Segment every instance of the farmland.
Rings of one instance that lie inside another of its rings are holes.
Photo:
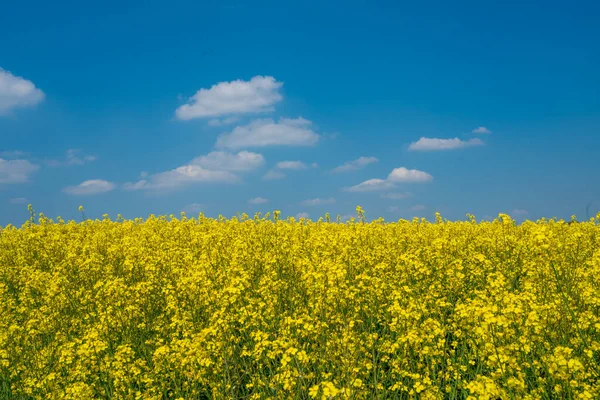
[[[502,213],[493,222],[447,221],[438,214],[435,221],[366,221],[361,207],[356,218],[342,224],[326,217],[317,221],[281,219],[279,213],[214,219],[203,216],[151,216],[143,220],[103,219],[68,222],[37,215],[20,227],[0,228],[0,399],[195,399],[199,398],[276,399],[394,399],[505,399],[600,398],[600,219],[571,224],[550,218],[518,224]]]

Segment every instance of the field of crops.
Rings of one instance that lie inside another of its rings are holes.
[[[360,207],[357,219],[347,222],[280,219],[279,214],[225,219],[150,216],[144,220],[105,219],[68,222],[37,216],[19,228],[9,226],[0,229],[0,399],[222,399],[346,399],[446,399],[600,399],[600,216],[583,223],[548,220],[518,224],[502,213],[494,222],[447,222],[438,215],[436,221],[365,222]]]

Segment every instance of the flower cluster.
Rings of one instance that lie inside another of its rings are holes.
[[[600,399],[600,216],[575,225],[551,218],[517,224],[503,213],[491,222],[437,220],[366,221],[361,208],[357,218],[341,224],[327,217],[316,221],[279,218],[280,214],[223,218],[157,216],[141,219],[63,221],[35,215],[21,227],[0,227],[0,399],[221,399],[370,399],[374,398],[467,399]]]

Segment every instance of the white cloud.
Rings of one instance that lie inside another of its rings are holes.
[[[390,206],[389,208],[388,206],[388,211],[391,212],[396,213],[394,212],[399,212],[400,208],[397,206]]]
[[[415,205],[411,207],[410,210],[413,211],[417,212],[418,211],[422,211],[426,209],[427,208],[423,205]]]
[[[24,197],[21,197],[17,198],[13,198],[8,201],[12,204],[26,204],[28,201],[28,199]]]
[[[279,171],[273,170],[269,170],[263,177],[264,180],[276,180],[285,178],[286,176],[285,174]]]
[[[397,200],[409,198],[413,196],[412,193],[408,192],[403,192],[405,193],[391,193],[381,194],[380,198],[388,199]]]
[[[97,156],[87,154],[83,154],[81,149],[67,149],[65,158],[63,161],[57,160],[50,160],[46,161],[46,164],[51,167],[53,167],[83,165],[87,163],[92,162],[97,160]]]
[[[300,219],[302,218],[307,219],[309,218],[309,214],[306,212],[301,212],[297,214],[296,215],[296,219]]]
[[[320,198],[316,198],[314,199],[310,199],[304,200],[301,204],[305,206],[315,206],[329,204],[335,203],[335,199],[333,198],[328,198],[324,199]]]
[[[485,134],[490,134],[493,132],[488,129],[485,127],[481,126],[473,130],[472,133]]]
[[[130,190],[166,190],[175,189],[198,183],[211,183],[218,182],[231,183],[236,182],[240,179],[229,171],[221,171],[209,170],[197,165],[188,164],[179,167],[172,170],[151,175],[144,179],[134,183],[126,183],[123,189]]]
[[[181,120],[189,120],[194,118],[217,117],[230,114],[255,113],[272,111],[274,104],[282,100],[282,95],[278,91],[284,83],[276,81],[272,76],[255,76],[249,81],[237,80],[229,82],[220,82],[207,89],[201,89],[189,99],[188,103],[177,108],[176,113],[177,118]]]
[[[9,72],[0,68],[0,115],[8,115],[13,109],[33,106],[43,101],[45,94],[30,81],[13,75]]]
[[[25,157],[29,155],[29,153],[17,150],[15,151],[6,151],[0,152],[0,158],[11,159],[16,159]]]
[[[228,118],[218,119],[212,119],[208,121],[208,125],[210,126],[217,127],[225,125],[229,125],[239,121],[240,118],[236,116],[226,117]]]
[[[258,197],[250,199],[248,201],[249,204],[257,205],[261,204],[265,204],[269,202],[269,200],[261,197]]]
[[[354,186],[343,189],[349,192],[366,192],[386,190],[394,187],[395,185],[391,182],[387,180],[374,178],[376,179],[370,179]]]
[[[362,156],[357,159],[352,161],[347,162],[333,169],[331,172],[336,173],[347,172],[357,170],[362,168],[372,163],[378,162],[378,159],[374,157],[364,157]]]
[[[186,213],[198,213],[203,209],[206,207],[202,204],[196,203],[191,203],[193,204],[189,204],[183,207],[182,211]]]
[[[392,170],[387,179],[392,182],[396,183],[412,183],[427,182],[433,180],[433,176],[425,172],[414,169],[408,169],[404,167],[400,167]]]
[[[253,120],[249,125],[235,127],[231,133],[221,134],[218,138],[216,144],[216,148],[224,148],[235,149],[247,147],[284,146],[311,146],[316,144],[321,137],[310,128],[311,122],[301,117],[295,119],[281,118],[276,122],[271,118]]]
[[[278,169],[283,170],[301,170],[308,169],[308,167],[304,162],[300,161],[281,161],[283,162],[278,162],[275,167]]]
[[[449,150],[476,146],[480,146],[484,144],[479,138],[475,138],[464,141],[458,138],[447,139],[429,138],[421,137],[418,141],[411,143],[408,148],[411,151],[432,151]]]
[[[115,184],[104,180],[96,179],[91,180],[87,180],[76,186],[70,186],[63,189],[64,192],[71,195],[90,195],[99,194],[111,191],[115,188]]]
[[[220,151],[214,151],[203,156],[198,157],[192,160],[189,164],[200,166],[200,167],[212,170],[233,171],[247,171],[256,169],[260,167],[265,163],[265,159],[261,154],[245,151],[241,151],[236,154]]]
[[[28,161],[20,159],[14,160],[7,160],[0,158],[0,184],[11,184],[28,182],[31,176],[32,175],[39,170],[39,166]]]
[[[514,209],[512,212],[513,215],[518,216],[522,216],[527,215],[530,213],[526,210],[522,209]]]

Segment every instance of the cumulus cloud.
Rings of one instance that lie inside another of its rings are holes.
[[[333,198],[317,198],[313,199],[310,199],[304,200],[301,204],[305,206],[315,206],[329,204],[335,203],[335,199]]]
[[[447,139],[431,138],[421,137],[418,141],[411,143],[408,148],[411,151],[432,151],[449,150],[469,147],[480,146],[484,144],[479,138],[475,138],[464,141],[458,138]]]
[[[433,176],[426,172],[414,169],[408,169],[404,167],[396,168],[388,175],[388,181],[396,183],[413,183],[428,182],[433,180]]]
[[[105,193],[114,190],[115,184],[112,183],[105,180],[95,179],[85,181],[78,185],[66,187],[62,190],[66,193],[72,195],[91,195]]]
[[[345,187],[345,191],[352,192],[366,192],[386,190],[396,187],[393,183],[387,180],[383,179],[373,178],[375,179],[370,179],[359,184],[346,188]]]
[[[272,170],[267,171],[267,172],[263,177],[264,180],[276,180],[285,178],[286,176],[283,172],[271,169]]]
[[[189,99],[188,103],[181,106],[176,110],[176,117],[181,120],[188,120],[196,118],[217,117],[230,114],[257,113],[272,111],[274,104],[282,100],[282,95],[278,92],[283,83],[270,76],[255,76],[249,81],[237,80],[229,82],[220,82],[207,89],[202,88],[193,96]]]
[[[362,156],[357,159],[352,161],[347,162],[333,169],[331,172],[336,173],[347,172],[357,170],[362,168],[372,163],[378,162],[378,159],[374,157],[364,157]]]
[[[209,170],[197,165],[188,164],[179,167],[172,170],[151,175],[145,179],[132,183],[126,183],[123,189],[130,190],[169,190],[179,188],[193,184],[202,183],[213,183],[217,182],[230,183],[239,181],[238,177],[229,171],[223,171]]]
[[[301,117],[295,119],[281,118],[277,121],[269,118],[254,120],[247,125],[235,127],[231,133],[221,134],[218,138],[216,144],[216,148],[223,148],[234,149],[254,147],[279,146],[311,146],[316,144],[321,137],[310,128],[312,122]]]
[[[30,81],[12,74],[4,69],[0,68],[0,115],[7,115],[14,109],[34,106],[43,101],[45,94],[39,89]]]
[[[248,203],[254,205],[265,204],[269,202],[269,200],[261,197],[257,197],[248,200]]]
[[[485,127],[481,126],[477,128],[472,130],[472,133],[483,134],[490,134],[493,132],[488,129]]]
[[[402,167],[393,169],[386,179],[380,179],[378,178],[370,179],[354,186],[345,188],[343,190],[350,192],[360,192],[381,191],[394,188],[396,183],[421,183],[430,181],[434,178],[428,173],[414,169],[410,170],[404,167]],[[398,196],[397,194],[391,196]]]
[[[203,156],[198,157],[192,160],[190,164],[199,166],[203,168],[212,170],[235,171],[247,171],[256,169],[260,167],[265,163],[265,159],[261,154],[245,151],[241,151],[236,154],[222,151],[214,151]]]
[[[235,116],[225,118],[221,119],[212,119],[208,121],[208,125],[211,126],[216,127],[233,124],[234,123],[238,121],[239,121],[239,117]]]
[[[0,158],[0,184],[11,184],[28,182],[33,174],[39,170],[39,166],[23,159],[7,160]]]

